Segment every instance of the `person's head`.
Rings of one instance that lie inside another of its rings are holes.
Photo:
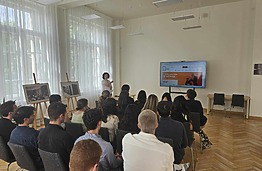
[[[138,94],[137,99],[139,102],[145,103],[147,98],[146,96],[146,92],[144,90],[140,90]]]
[[[102,79],[106,80],[110,78],[110,76],[108,72],[104,72],[102,76]]]
[[[117,108],[117,101],[113,98],[108,98],[103,102],[102,107],[103,113],[103,117],[102,117],[104,122],[108,121],[107,120],[107,117],[110,115],[116,115],[118,111]]]
[[[148,110],[144,110],[139,114],[138,119],[138,127],[140,128],[142,132],[146,133],[155,134],[155,130],[158,126],[157,114],[151,110],[147,109]]]
[[[9,119],[12,119],[12,114],[17,108],[16,103],[15,105],[15,101],[8,101],[4,103],[0,106],[0,115],[4,117],[9,117]]]
[[[14,112],[13,117],[17,124],[24,124],[28,126],[28,125],[33,123],[34,119],[34,114],[35,108],[31,106],[23,106],[21,107],[20,107]]]
[[[161,101],[167,101],[172,102],[171,96],[170,93],[166,92],[162,95]]]
[[[51,122],[52,121],[56,121],[54,122],[58,121],[58,123],[63,123],[65,118],[66,110],[67,105],[66,107],[66,105],[60,102],[53,102],[55,103],[51,103],[48,108],[48,114]]]
[[[82,118],[85,125],[87,129],[87,131],[92,130],[98,129],[99,130],[101,126],[101,121],[102,117],[101,110],[97,109],[92,109],[85,111]]]
[[[197,95],[196,91],[192,89],[188,89],[187,92],[187,96],[190,100],[194,100]]]
[[[61,96],[58,94],[52,94],[51,96],[50,94],[49,100],[50,104],[56,102],[61,102]]]
[[[127,84],[124,84],[123,86],[122,84],[121,91],[125,91],[129,92],[130,88],[131,87]]]
[[[157,110],[158,98],[156,95],[152,94],[150,94],[147,99],[143,109],[141,110],[149,109],[155,112],[156,114]]]
[[[70,171],[97,171],[98,169],[98,164],[102,153],[102,149],[101,148],[97,142],[91,139],[86,139],[88,140],[82,140],[76,143],[73,148],[70,155],[70,163],[69,165]]]
[[[84,98],[80,99],[77,101],[77,106],[76,110],[83,110],[83,111],[88,108],[88,100]]]
[[[133,104],[129,104],[126,109],[124,115],[124,119],[129,122],[137,122],[138,117],[139,113],[139,109],[138,109],[137,105]]]
[[[128,105],[129,101],[128,102],[129,97],[129,93],[128,92],[124,90],[124,91],[121,92],[118,99],[117,104],[118,102],[118,107],[121,109],[127,108],[125,107]]]
[[[102,96],[101,96],[103,100],[104,100],[110,97],[111,95],[111,94],[108,90],[104,90],[102,93]]]
[[[166,118],[164,117],[168,117],[170,114],[171,110],[171,106],[170,102],[166,101],[162,101],[158,103],[157,110],[160,116]]]
[[[189,111],[187,107],[185,105],[186,100],[184,96],[181,95],[176,97],[175,98],[173,102],[172,109],[171,108],[172,112],[176,111],[177,112],[183,112],[185,114],[189,113]]]

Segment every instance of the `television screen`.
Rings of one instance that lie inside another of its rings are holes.
[[[176,87],[195,88],[205,88],[206,84],[206,61],[183,61],[181,62],[160,62],[160,86],[169,87]]]

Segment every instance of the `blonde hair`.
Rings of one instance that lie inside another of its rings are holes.
[[[142,110],[149,109],[156,113],[157,113],[157,111],[158,97],[154,94],[150,94],[146,101],[146,102]]]
[[[89,139],[87,140],[82,140],[76,143],[73,148],[70,155],[70,161],[69,168],[70,166],[70,171],[84,171],[89,170],[95,166],[95,164],[98,164],[100,159],[101,153],[102,155],[102,150],[98,143],[93,140]]]
[[[157,123],[157,117],[156,113],[151,110],[147,109],[145,110],[144,110],[139,114],[138,119],[138,123],[140,124],[140,128],[142,132],[154,134],[155,132],[156,127]]]

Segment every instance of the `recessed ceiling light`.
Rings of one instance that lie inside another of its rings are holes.
[[[36,0],[36,2],[37,2],[44,5],[48,5],[60,2],[63,0]]]
[[[144,33],[142,32],[137,32],[133,33],[129,33],[128,36],[133,36],[140,35],[144,35]]]
[[[193,14],[189,14],[191,15],[187,15],[175,17],[170,18],[174,21],[177,21],[189,19],[195,18]]]
[[[183,2],[183,0],[158,0],[151,3],[157,7],[160,7],[165,6],[174,5],[174,4]]]
[[[196,26],[192,26],[183,28],[184,30],[188,30],[193,29],[202,28],[202,26],[198,25]]]
[[[86,20],[89,20],[101,18],[101,17],[95,14],[90,14],[92,15],[90,15],[80,17]]]
[[[121,25],[115,25],[117,26],[112,26],[108,28],[115,30],[120,29],[122,29],[127,28],[125,26]]]

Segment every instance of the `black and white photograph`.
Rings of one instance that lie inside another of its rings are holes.
[[[27,103],[30,104],[41,102],[49,100],[50,92],[50,91],[48,83],[43,83],[39,84],[33,84],[23,85],[24,92],[26,100]]]
[[[65,97],[76,97],[81,95],[80,92],[79,85],[77,81],[73,81],[75,82],[61,82],[61,86],[64,98]]]

